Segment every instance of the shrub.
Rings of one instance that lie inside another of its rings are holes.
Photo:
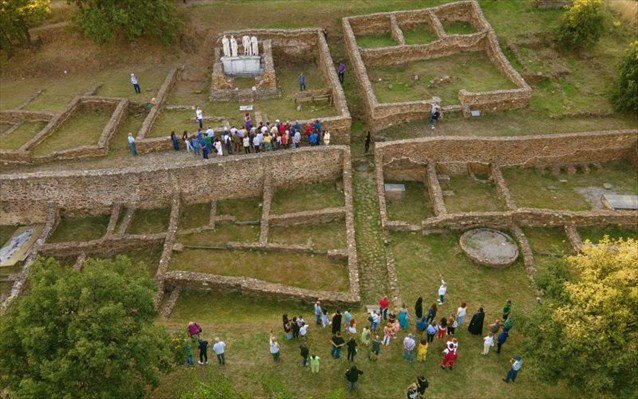
[[[565,48],[572,49],[578,49],[588,45],[594,44],[601,36],[605,30],[606,15],[603,0],[575,0],[572,7],[568,11],[563,18],[557,32],[557,39]]]
[[[629,46],[624,55],[619,68],[619,76],[611,95],[611,101],[616,111],[623,112],[638,112],[638,41],[634,41]]]

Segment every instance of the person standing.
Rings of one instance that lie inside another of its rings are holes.
[[[269,346],[270,352],[273,357],[274,361],[278,361],[280,357],[280,350],[279,345],[273,334],[272,330],[269,339]]]
[[[521,356],[518,355],[510,359],[511,367],[503,381],[507,383],[511,382],[515,382],[515,380],[522,366],[522,360]]]
[[[193,151],[193,147],[192,146],[186,130],[184,130],[182,135],[182,139],[184,142],[186,149],[187,152],[189,152]]]
[[[337,331],[332,337],[331,341],[332,347],[332,352],[331,350],[332,356],[335,360],[336,359],[340,358],[341,348],[345,345],[345,341],[341,336],[340,332]]]
[[[438,335],[437,335],[439,339],[443,339],[446,336],[447,332],[447,320],[444,316],[440,321],[438,325]]]
[[[437,313],[437,304],[435,303],[434,302],[428,310],[428,314],[426,318],[426,323],[430,323],[430,322],[435,320]]]
[[[333,316],[332,319],[332,334],[336,334],[336,333],[341,331],[341,328],[342,316],[339,310],[337,310]]]
[[[310,356],[310,363],[311,373],[317,373],[319,372],[320,358],[315,354],[314,354]]]
[[[322,317],[323,311],[319,300],[317,300],[314,305],[314,312],[316,319],[316,325],[321,325],[322,323]]]
[[[443,305],[445,301],[445,297],[447,290],[447,284],[442,278],[441,283],[441,284],[438,290],[438,303],[439,305]]]
[[[431,129],[435,129],[435,125],[438,120],[442,117],[441,110],[441,108],[437,101],[432,104],[431,110],[431,114],[429,119],[429,123],[431,127]]]
[[[370,359],[371,360],[373,359],[372,355],[376,356],[375,361],[376,359],[380,355],[381,345],[382,343],[378,335],[375,335],[375,336],[372,340]]]
[[[414,337],[413,339],[413,334],[409,333],[408,336],[404,338],[403,345],[403,358],[410,363],[412,363],[414,358],[414,352],[416,344]]]
[[[503,326],[504,331],[510,332],[508,331],[513,327],[514,323],[514,319],[512,317],[508,317],[508,318],[503,325]]]
[[[360,338],[362,345],[367,346],[365,347],[369,346],[370,342],[371,331],[368,328],[364,327],[363,326],[362,332],[360,336]]]
[[[247,134],[242,140],[243,148],[244,148],[245,154],[250,154],[250,138]]]
[[[457,326],[460,327],[463,323],[467,313],[467,306],[465,302],[462,302],[460,306],[458,307],[456,315]]]
[[[425,390],[429,387],[429,383],[427,379],[422,375],[417,378],[417,389],[418,393],[422,396],[425,394]]]
[[[505,330],[498,335],[497,342],[497,354],[500,354],[501,352],[502,345],[505,343],[509,335],[509,332]]]
[[[135,139],[131,133],[128,134],[128,139],[130,150],[133,156],[137,156],[138,154],[136,148],[136,144]]]
[[[302,91],[306,90],[306,81],[305,77],[303,73],[300,73],[298,77],[299,88],[301,92]]]
[[[194,340],[191,336],[191,338],[185,340],[185,348],[187,364],[190,368],[194,366],[194,362],[193,357],[194,356],[193,341]]]
[[[432,320],[426,329],[426,334],[427,342],[429,343],[433,342],[433,340],[437,333],[437,328],[434,320]]]
[[[507,299],[507,300],[502,310],[502,317],[503,321],[506,321],[508,318],[510,314],[511,310],[511,305],[512,303],[510,299]]]
[[[141,93],[141,89],[137,78],[135,74],[133,73],[131,73],[130,81],[133,86],[135,93],[137,93],[137,94]]]
[[[346,330],[350,323],[351,318],[352,320],[352,315],[349,309],[348,309],[343,313],[343,317],[344,319],[346,328]]]
[[[331,135],[329,131],[326,131],[323,136],[323,141],[324,145],[328,146],[330,143]]]
[[[500,320],[496,319],[494,323],[489,325],[489,332],[493,333],[491,334],[496,334],[500,331],[501,325]]]
[[[172,131],[171,134],[171,140],[175,151],[179,151],[179,141],[174,131]]]
[[[383,296],[380,300],[379,302],[380,312],[384,320],[387,320],[388,311],[390,304],[389,300],[388,300],[387,296]]]
[[[305,367],[308,365],[309,355],[309,350],[305,342],[302,342],[301,346],[300,347],[300,355],[302,358],[302,366]]]
[[[208,341],[207,341],[203,339],[199,339],[199,359],[198,364],[202,365],[208,363],[207,351],[208,345]]]
[[[490,348],[494,346],[494,337],[492,333],[489,333],[485,338],[484,336],[484,341],[482,355],[487,355],[489,352]]]
[[[356,390],[356,385],[358,381],[359,377],[359,376],[363,374],[364,373],[355,366],[352,366],[345,374],[345,376],[348,382],[348,390],[352,392],[352,391]]]
[[[423,303],[423,299],[420,295],[417,300],[415,304],[415,315],[417,320],[422,318],[423,316],[423,308],[422,301]]]
[[[364,153],[368,153],[371,142],[371,135],[370,131],[368,131],[365,140],[365,148]]]
[[[427,354],[428,348],[428,344],[427,340],[422,338],[417,348],[417,361],[420,362],[425,362],[425,361]]]
[[[224,342],[219,339],[221,338],[216,337],[215,339],[215,343],[213,346],[213,350],[217,357],[219,365],[225,365],[225,344]]]
[[[468,327],[468,331],[473,335],[482,335],[485,314],[483,308],[479,307],[478,311],[472,317]]]
[[[456,329],[458,325],[455,318],[454,314],[452,314],[448,319],[447,321],[448,335],[454,335]]]
[[[343,85],[344,83],[346,69],[346,65],[342,62],[341,61],[338,67],[338,77],[341,84]]]
[[[357,345],[356,341],[354,337],[351,337],[348,341],[346,345],[347,345],[347,357],[348,361],[354,361],[354,358],[357,352],[357,348],[356,350]]]
[[[403,304],[401,309],[398,313],[398,321],[401,329],[403,330],[407,330],[409,326],[409,315],[408,310],[405,304]]]
[[[197,106],[195,111],[196,117],[197,122],[198,120],[199,128],[202,129],[203,129],[203,112],[199,106]]]

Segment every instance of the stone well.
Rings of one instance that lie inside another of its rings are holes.
[[[460,237],[460,245],[462,249],[470,259],[479,264],[496,268],[504,268],[514,263],[519,255],[518,247],[515,241],[508,235],[498,230],[482,228],[467,231]]]

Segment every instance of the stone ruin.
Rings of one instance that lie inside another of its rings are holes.
[[[366,66],[402,64],[413,61],[443,57],[464,51],[476,52],[484,51],[497,69],[516,85],[516,89],[479,92],[459,91],[460,106],[442,106],[443,112],[460,112],[469,117],[473,111],[485,111],[489,112],[526,107],[531,96],[531,88],[509,62],[501,51],[495,32],[484,16],[477,2],[472,0],[450,3],[435,7],[418,10],[390,12],[343,18],[344,39],[353,69],[362,94],[369,124],[377,131],[396,124],[422,119],[429,115],[433,102],[437,99],[427,99],[396,103],[379,103],[375,94],[367,72]],[[424,23],[428,25],[437,36],[437,40],[427,44],[406,44],[402,29]],[[356,35],[380,33],[389,32],[397,44],[393,46],[365,49],[358,46]],[[461,21],[469,23],[477,32],[472,34],[452,35],[446,33],[443,27],[442,21]]]

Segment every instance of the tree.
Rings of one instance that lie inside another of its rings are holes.
[[[116,34],[122,33],[127,39],[134,39],[144,36],[154,36],[159,38],[164,45],[169,45],[175,37],[180,27],[181,23],[175,14],[174,6],[172,0],[66,0],[70,3],[76,4],[79,9],[79,23],[81,28],[88,37],[98,43],[102,43],[113,40]]]
[[[50,12],[50,0],[0,0],[0,49],[6,51],[10,54],[18,47],[28,45],[32,42],[29,32],[30,27],[42,22]]]
[[[635,395],[638,384],[638,374],[630,372],[638,367],[638,261],[638,241],[632,239],[612,241],[606,237],[596,245],[585,244],[580,255],[567,257],[564,261],[571,276],[566,281],[563,267],[557,267],[556,284],[549,284],[555,289],[533,313],[524,324],[525,346],[529,358],[538,365],[538,372],[551,381],[565,380],[572,385],[592,394]]]
[[[568,49],[579,49],[587,45],[595,44],[601,36],[605,30],[606,15],[603,0],[574,0],[573,5],[564,16],[558,29],[557,36],[559,42]]]
[[[611,101],[615,109],[620,112],[633,112],[638,113],[638,40],[630,44],[625,53],[619,67],[619,77],[611,95]]]
[[[34,263],[30,283],[29,293],[10,308],[0,324],[0,379],[18,398],[142,398],[149,386],[157,385],[161,371],[168,371],[173,360],[168,335],[164,328],[153,324],[156,314],[153,301],[156,290],[153,280],[147,276],[143,264],[132,264],[129,258],[118,256],[114,261],[88,259],[82,272],[63,267],[54,259],[39,259]]]

